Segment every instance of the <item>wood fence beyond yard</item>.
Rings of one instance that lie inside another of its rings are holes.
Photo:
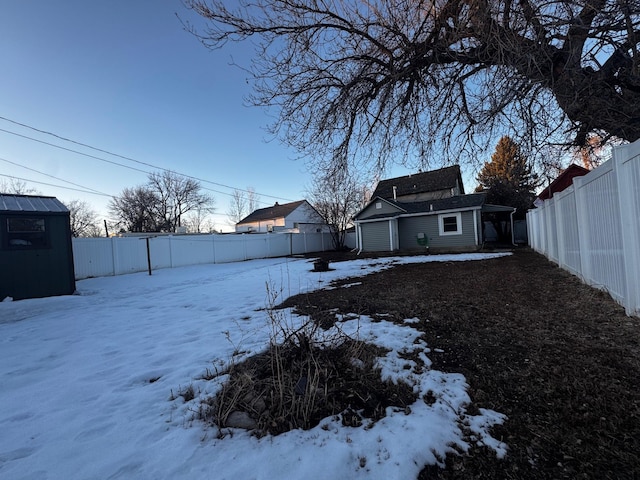
[[[163,268],[172,268],[190,265],[235,262],[248,260],[327,251],[334,249],[330,233],[281,233],[283,234],[201,235],[166,235],[151,237],[74,238],[73,243],[74,266],[76,279],[117,275],[146,271],[150,266],[152,270]],[[355,244],[355,240],[348,235],[347,245]]]
[[[614,299],[624,306],[627,314],[640,316],[640,140],[631,144],[613,148],[613,158],[583,177],[574,178],[572,186],[548,199],[542,207],[529,211],[527,217],[530,246],[590,285],[608,291]]]

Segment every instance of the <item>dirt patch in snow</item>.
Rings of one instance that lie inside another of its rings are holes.
[[[401,322],[409,318],[420,319],[411,326],[425,332],[425,339],[432,349],[433,368],[448,372],[460,372],[467,378],[473,408],[489,408],[508,415],[506,423],[494,429],[493,435],[509,445],[508,457],[499,461],[489,449],[474,446],[467,454],[446,458],[446,469],[426,467],[419,477],[424,479],[640,479],[640,319],[626,316],[623,309],[605,293],[589,287],[529,249],[519,249],[511,256],[491,260],[404,265],[360,278],[343,280],[349,287],[306,294],[289,299],[286,304],[325,323],[335,319],[335,313],[355,313],[372,316],[385,314],[384,320]],[[349,254],[324,254],[324,258],[333,261],[349,258]]]

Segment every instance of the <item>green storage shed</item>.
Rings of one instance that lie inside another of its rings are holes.
[[[0,192],[0,301],[8,297],[18,300],[22,299],[72,294],[75,290],[75,279],[70,224],[70,212],[60,201],[53,197],[4,194]]]

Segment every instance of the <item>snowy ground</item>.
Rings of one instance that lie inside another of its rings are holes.
[[[397,352],[417,348],[428,363],[429,347],[423,341],[413,344],[419,333],[410,326],[416,319],[407,319],[404,325],[360,319],[343,321],[342,329],[354,331],[357,323],[359,336],[394,350],[380,361],[385,375],[405,378],[421,393],[432,390],[438,400],[430,406],[418,399],[409,413],[389,409],[387,416],[369,429],[345,427],[330,417],[314,429],[258,439],[239,429],[219,440],[214,430],[192,419],[197,400],[186,403],[174,394],[191,384],[201,397],[214,394],[219,384],[198,379],[209,369],[228,364],[235,349],[256,353],[266,347],[269,331],[265,307],[268,302],[266,283],[283,290],[284,296],[326,287],[334,279],[354,277],[407,262],[478,260],[498,255],[466,255],[408,257],[333,263],[334,272],[314,273],[308,260],[275,259],[154,271],[153,275],[139,274],[83,280],[77,283],[78,295],[0,303],[0,479],[267,479],[282,478],[333,479],[337,478],[414,479],[423,466],[445,456],[453,444],[466,449],[460,425],[469,426],[476,441],[494,448],[498,456],[506,453],[506,446],[487,435],[486,428],[505,419],[498,413],[484,410],[477,416],[466,415],[465,406],[469,401],[463,376],[432,371],[420,375],[407,368]]]

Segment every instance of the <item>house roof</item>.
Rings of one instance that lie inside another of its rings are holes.
[[[384,218],[391,218],[402,215],[423,214],[454,210],[464,210],[477,208],[481,208],[485,205],[486,193],[476,193],[418,202],[401,202],[385,199],[381,199],[398,208],[398,212],[389,212],[367,217],[366,221]],[[373,199],[369,205],[380,199],[379,197]],[[356,218],[361,214],[357,214],[355,218]],[[361,212],[368,208],[366,207]]]
[[[372,196],[388,199],[394,198],[393,187],[396,186],[396,196],[400,196],[444,190],[460,186],[461,193],[465,193],[459,164],[443,168],[436,170],[383,180],[379,182]]]
[[[552,197],[556,193],[561,192],[573,184],[573,178],[586,175],[591,171],[576,164],[572,164],[566,169],[538,195],[538,199],[542,200],[546,200]]]
[[[30,213],[68,213],[69,211],[57,198],[53,197],[8,194],[0,193],[0,213],[19,213],[23,212]]]
[[[401,206],[407,213],[420,213],[432,211],[439,211],[465,209],[476,207],[483,207],[486,196],[484,193],[475,193],[473,194],[461,195],[440,199],[436,199],[428,201],[414,202],[394,202]]]
[[[272,206],[256,210],[240,221],[237,225],[267,220],[272,220],[278,218],[283,218],[287,216],[297,208],[304,203],[309,203],[305,200],[301,200],[299,201],[283,204],[276,203]]]

